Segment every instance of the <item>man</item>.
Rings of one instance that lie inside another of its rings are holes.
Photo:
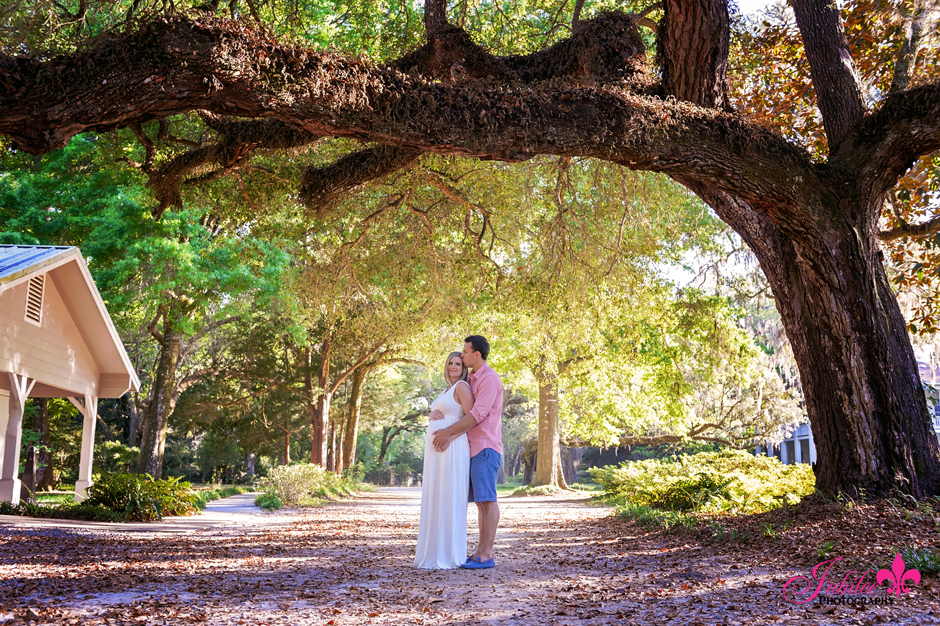
[[[463,363],[472,371],[469,381],[474,400],[474,407],[468,414],[450,426],[435,432],[433,443],[438,451],[444,451],[457,436],[467,433],[470,449],[470,478],[469,501],[476,503],[478,510],[479,542],[476,550],[461,567],[468,569],[484,569],[496,567],[493,552],[499,517],[496,489],[497,474],[502,460],[501,421],[503,406],[503,385],[499,376],[486,362],[490,349],[487,339],[477,334],[465,338],[462,356]],[[436,411],[431,414],[431,420],[441,419],[443,415]]]

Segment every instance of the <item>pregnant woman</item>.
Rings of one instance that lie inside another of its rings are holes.
[[[443,452],[438,452],[433,445],[433,433],[456,422],[473,408],[473,399],[467,379],[469,370],[464,366],[460,352],[452,352],[446,361],[444,376],[448,387],[431,405],[432,412],[437,410],[444,414],[443,420],[430,421],[426,437],[421,508],[415,567],[422,569],[452,569],[462,566],[467,560],[467,516],[470,461],[469,448],[466,434],[459,436]]]

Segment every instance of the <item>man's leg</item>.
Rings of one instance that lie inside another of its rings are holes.
[[[482,561],[488,560],[493,557],[496,533],[499,521],[500,515],[499,507],[496,501],[484,502],[477,503],[478,509],[478,517],[480,521],[480,542],[477,549],[476,554]]]
[[[472,558],[482,561],[486,561],[492,558],[495,541],[495,537],[499,519],[499,509],[497,503],[496,483],[498,470],[501,462],[501,455],[492,449],[485,449],[471,459],[471,493],[478,510],[479,541]]]
[[[482,553],[482,548],[484,545],[484,538],[486,535],[486,530],[487,520],[484,511],[484,505],[487,503],[477,502],[476,504],[478,511],[478,524],[479,538],[477,546],[472,556],[475,557],[479,557]]]

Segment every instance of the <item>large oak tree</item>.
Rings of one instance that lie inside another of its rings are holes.
[[[442,0],[426,0],[424,19],[427,42],[384,65],[280,42],[255,21],[214,18],[211,2],[201,13],[150,18],[90,40],[76,52],[55,57],[39,54],[0,57],[0,130],[19,149],[38,154],[64,146],[76,133],[131,127],[150,143],[140,125],[197,110],[215,138],[157,166],[151,156],[142,165],[161,207],[179,204],[181,185],[224,174],[245,164],[253,149],[292,149],[332,136],[368,144],[327,166],[311,166],[300,180],[300,196],[312,209],[327,210],[345,190],[411,165],[423,152],[518,163],[542,154],[595,157],[634,169],[661,172],[701,196],[753,249],[771,285],[798,363],[818,450],[817,487],[826,492],[866,490],[872,496],[897,489],[919,496],[940,493],[940,457],[905,324],[884,270],[877,229],[885,197],[917,159],[940,148],[940,82],[908,86],[921,38],[935,29],[936,0],[917,0],[909,17],[894,90],[873,101],[865,96],[837,7],[831,0],[792,0],[828,145],[826,160],[816,161],[802,148],[730,108],[728,81],[729,20],[727,0],[664,0],[657,28],[657,68],[649,67],[640,27],[649,17],[610,11],[582,20],[578,1],[570,37],[529,55],[495,56],[476,43],[471,33],[450,22]]]

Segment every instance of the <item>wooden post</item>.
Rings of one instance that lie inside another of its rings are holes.
[[[4,430],[2,466],[0,466],[0,500],[7,501],[15,505],[19,503],[21,488],[21,484],[18,475],[19,458],[22,430],[22,420],[25,408],[25,402],[36,381],[8,371],[11,387],[8,405],[9,410]]]
[[[92,485],[91,476],[96,422],[97,416],[97,397],[85,394],[83,405],[77,399],[72,397],[68,398],[84,417],[83,424],[79,474],[75,487],[75,502],[80,502],[86,498],[86,490]]]

